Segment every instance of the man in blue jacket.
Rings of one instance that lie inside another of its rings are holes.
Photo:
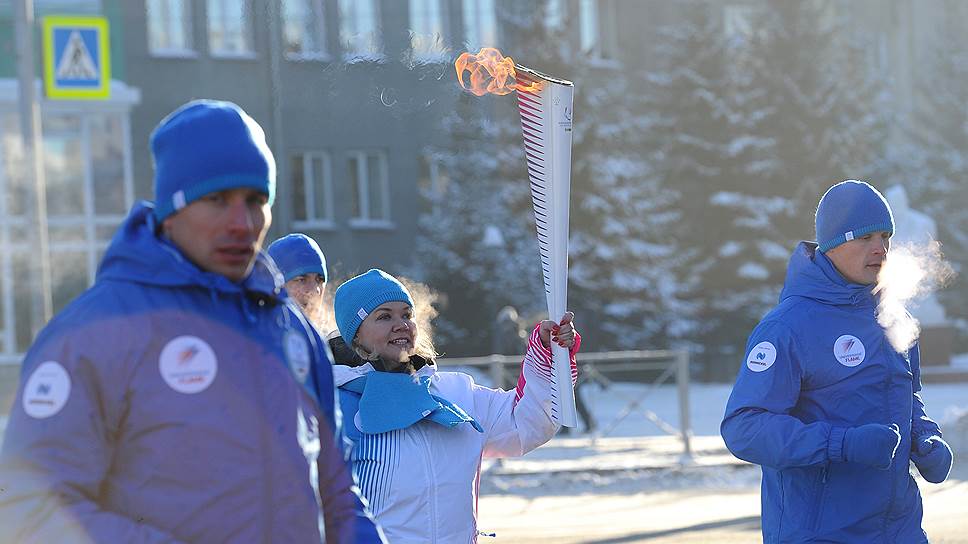
[[[40,334],[23,361],[21,385],[9,420],[0,461],[0,542],[197,543],[239,542],[380,542],[380,534],[364,510],[342,459],[330,359],[325,344],[281,290],[281,275],[261,253],[275,187],[275,164],[260,126],[234,103],[194,100],[167,116],[152,134],[151,148],[155,166],[155,203],[137,203],[107,249],[94,285],[59,313]]]
[[[324,298],[328,274],[325,256],[314,239],[302,233],[291,233],[280,238],[270,244],[267,251],[282,275],[285,282],[284,286],[288,295],[300,308],[312,324],[316,325],[319,331],[324,334],[329,331],[319,329],[325,325],[328,313],[324,307]]]
[[[728,448],[737,457],[762,466],[762,529],[765,542],[870,542],[909,543],[928,542],[921,525],[922,503],[916,482],[908,471],[912,460],[926,481],[937,483],[947,478],[953,458],[937,424],[927,417],[921,395],[918,344],[901,353],[893,348],[876,318],[878,296],[872,292],[887,255],[894,226],[891,210],[882,195],[867,183],[850,180],[832,186],[822,197],[816,213],[816,242],[801,242],[792,255],[779,305],[766,315],[750,336],[745,356],[720,429]]]

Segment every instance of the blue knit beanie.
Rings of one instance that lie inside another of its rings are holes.
[[[349,279],[337,288],[334,301],[334,310],[337,326],[344,341],[350,344],[355,337],[358,329],[361,324],[369,314],[383,303],[397,301],[404,302],[413,307],[412,297],[405,287],[396,279],[382,270],[372,269],[367,272]]]
[[[300,233],[292,233],[276,240],[268,248],[268,253],[283,274],[285,281],[289,281],[296,277],[310,273],[317,273],[322,277],[324,282],[328,280],[325,256],[316,242],[307,235]]]
[[[853,180],[847,180],[830,187],[820,200],[815,216],[816,236],[819,251],[825,252],[846,242],[873,232],[886,231],[893,235],[894,231],[893,217],[889,204],[877,189],[865,182]]]
[[[180,107],[160,122],[151,135],[150,142],[155,171],[155,216],[160,221],[206,194],[229,189],[251,188],[267,194],[270,206],[275,198],[275,164],[272,154],[265,141],[265,135],[258,123],[236,105],[230,102],[207,100],[194,100]]]

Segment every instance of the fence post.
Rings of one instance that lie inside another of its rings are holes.
[[[692,434],[690,418],[689,397],[689,384],[690,380],[689,357],[688,351],[683,350],[678,353],[676,357],[677,370],[676,371],[676,378],[678,390],[679,410],[679,426],[684,449],[683,454],[683,458],[684,462],[691,462],[693,457],[690,440]]]
[[[500,355],[493,354],[490,356],[489,369],[494,388],[499,389],[503,389],[504,380],[503,363]]]

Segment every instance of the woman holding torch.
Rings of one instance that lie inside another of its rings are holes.
[[[352,467],[367,501],[391,543],[468,543],[477,541],[476,508],[482,457],[518,457],[549,441],[559,427],[550,345],[554,342],[570,350],[572,383],[577,376],[575,357],[581,341],[568,311],[559,324],[547,319],[537,324],[530,336],[516,389],[509,391],[482,387],[466,373],[438,371],[430,331],[419,325],[425,316],[415,315],[415,302],[410,292],[400,281],[381,270],[373,269],[342,284],[335,293],[334,314],[340,335],[329,340],[335,357],[334,380],[339,388],[344,430],[353,443]]]

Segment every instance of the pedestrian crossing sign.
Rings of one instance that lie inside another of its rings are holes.
[[[48,99],[108,99],[110,90],[110,61],[107,20],[103,17],[91,16],[49,16],[43,18],[43,49],[45,94]]]

